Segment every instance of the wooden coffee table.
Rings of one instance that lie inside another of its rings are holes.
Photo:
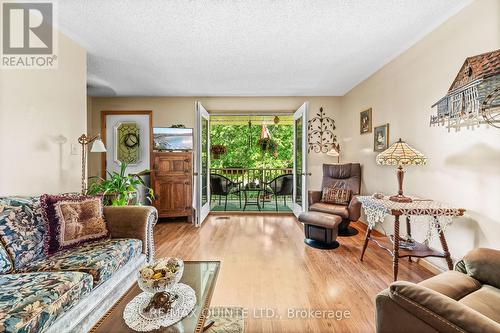
[[[215,286],[220,266],[220,261],[184,261],[184,272],[180,282],[189,285],[195,291],[196,297],[196,303],[192,313],[174,325],[154,331],[155,332],[194,332],[198,333],[203,331],[205,320]],[[123,318],[123,313],[126,306],[133,298],[142,292],[137,283],[135,283],[113,306],[90,331],[91,333],[128,332],[136,332],[127,326]]]

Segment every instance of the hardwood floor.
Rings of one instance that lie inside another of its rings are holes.
[[[358,261],[365,231],[361,222],[353,225],[361,231],[357,236],[338,238],[341,246],[334,250],[319,250],[304,245],[302,225],[291,215],[268,215],[253,214],[247,215],[211,215],[200,229],[183,222],[159,222],[155,229],[156,256],[177,256],[187,260],[221,260],[221,268],[211,306],[242,306],[248,311],[245,332],[373,332],[375,327],[374,316],[374,298],[377,293],[388,286],[392,278],[392,262],[388,253],[373,244],[369,245],[363,262]],[[434,275],[418,264],[401,259],[399,279],[417,282]],[[289,318],[290,311],[297,311],[299,318]],[[306,310],[326,311],[310,315]]]

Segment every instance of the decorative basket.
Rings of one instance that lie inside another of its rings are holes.
[[[144,266],[138,273],[138,286],[144,291],[150,293],[168,292],[173,286],[179,282],[183,274],[184,264],[182,260],[177,258],[162,258],[152,264]],[[152,276],[148,275],[150,269],[153,273]],[[161,277],[155,277],[155,274],[158,274],[161,273]]]

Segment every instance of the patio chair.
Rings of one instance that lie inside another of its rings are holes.
[[[219,195],[219,206],[221,203],[221,197],[223,196],[225,197],[224,210],[225,212],[227,210],[227,206],[228,196],[232,194],[237,195],[239,199],[240,208],[242,207],[241,198],[241,182],[235,182],[224,176],[217,174],[210,174],[210,203],[212,200],[212,195]]]
[[[278,211],[278,197],[283,197],[283,202],[286,207],[286,196],[292,196],[293,192],[293,174],[285,174],[276,177],[270,181],[263,183],[264,187],[264,194],[270,194],[274,196],[275,200],[276,211]],[[263,199],[262,204],[264,208],[265,202]]]

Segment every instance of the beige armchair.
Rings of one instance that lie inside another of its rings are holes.
[[[340,205],[321,202],[322,195],[322,191],[309,191],[309,211],[314,211],[341,216],[342,220],[339,226],[338,233],[339,236],[352,236],[358,233],[357,229],[349,227],[350,222],[359,220],[361,212],[361,203],[356,199],[356,195],[360,195],[361,179],[361,168],[359,163],[349,163],[347,164],[323,164],[323,176],[321,189],[332,186],[341,188],[350,189],[352,193],[352,197],[349,205]]]
[[[479,333],[486,332],[491,333],[500,332],[500,251],[491,249],[480,248],[471,251],[460,261],[455,266],[455,270],[443,273],[417,284],[401,281],[393,282],[389,288],[378,294],[376,298],[376,320],[378,333],[390,333],[403,332],[407,333],[436,332],[443,332],[447,333],[464,332]]]

